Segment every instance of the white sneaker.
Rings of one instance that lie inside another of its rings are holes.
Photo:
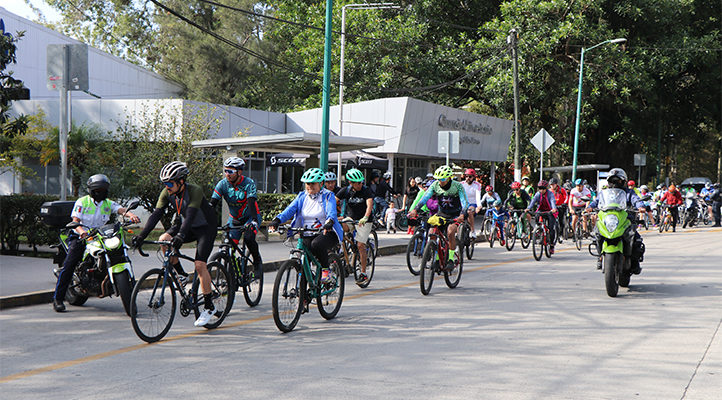
[[[199,327],[205,326],[208,323],[215,313],[215,309],[204,309],[201,313],[197,320],[195,321],[194,326]]]
[[[473,231],[471,233],[470,231],[470,236],[472,239],[476,239],[476,233],[477,232]]]

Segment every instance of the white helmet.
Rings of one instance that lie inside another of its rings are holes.
[[[329,172],[331,171],[325,173],[325,181],[336,181],[337,179],[337,175],[333,172]]]
[[[390,179],[392,175],[390,171],[389,173],[388,171],[384,173],[383,176],[384,179]]]
[[[159,176],[161,182],[178,181],[176,180],[188,178],[189,170],[186,163],[178,161],[174,161],[165,165],[161,170]]]
[[[238,169],[242,169],[246,166],[244,160],[238,157],[230,157],[224,161],[224,167],[229,167]]]
[[[641,185],[639,189],[641,190],[648,191],[649,189],[647,185]]]

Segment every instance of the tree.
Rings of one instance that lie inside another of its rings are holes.
[[[24,116],[11,117],[9,113],[12,101],[19,98],[24,97],[26,89],[21,81],[12,77],[13,71],[8,69],[10,65],[16,63],[17,59],[16,53],[17,49],[16,43],[24,36],[24,32],[17,32],[15,36],[9,33],[4,32],[4,25],[0,31],[0,174],[10,171],[18,172],[26,175],[31,172],[20,164],[13,153],[13,142],[17,136],[22,135],[27,131],[29,120]]]

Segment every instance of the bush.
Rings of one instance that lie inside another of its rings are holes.
[[[42,195],[33,195],[16,194],[5,196],[0,196],[0,240],[3,254],[16,254],[22,237],[24,237],[27,243],[37,252],[37,246],[51,244],[57,242],[57,231],[43,224],[40,215],[41,205],[45,202],[57,200],[58,196]]]
[[[297,196],[296,194],[286,194],[264,193],[258,193],[258,204],[263,221],[270,221],[277,215],[283,211]]]

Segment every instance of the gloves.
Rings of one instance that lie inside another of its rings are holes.
[[[269,225],[269,229],[270,228],[274,231],[278,230],[278,228],[281,222],[278,218],[274,218]]]
[[[145,238],[139,235],[138,236],[134,236],[131,240],[131,246],[134,248],[140,248],[142,245]]]
[[[257,233],[258,229],[258,222],[255,220],[250,220],[246,222],[245,226],[252,229],[252,230],[254,234]]]
[[[184,241],[184,235],[180,233],[179,233],[171,239],[171,244],[173,248],[178,249],[181,247]]]
[[[359,221],[359,226],[361,226],[365,225],[368,221],[368,218],[369,217],[366,216],[362,217]]]
[[[328,219],[323,226],[324,230],[329,230],[333,229],[334,223],[335,222],[331,219]]]

